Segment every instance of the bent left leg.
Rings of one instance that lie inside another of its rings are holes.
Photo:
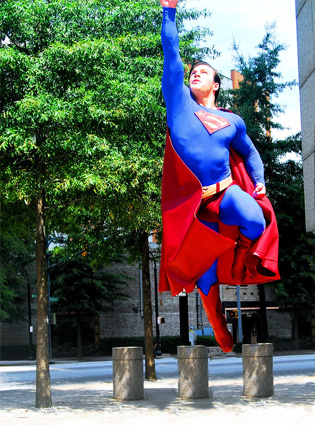
[[[265,221],[262,210],[256,201],[248,194],[235,185],[227,189],[220,206],[220,218],[222,222],[226,224],[239,226],[240,230],[240,235],[235,250],[234,259],[232,267],[232,277],[236,283],[242,283],[245,278],[246,268],[244,259],[247,253],[252,246],[255,240],[264,232],[265,226]]]
[[[226,190],[221,203],[219,213],[220,219],[224,224],[231,225],[238,225],[241,233],[247,238],[253,241],[257,239],[264,231],[265,227],[265,219],[261,208],[255,199],[247,193],[242,190],[239,186],[233,185]]]

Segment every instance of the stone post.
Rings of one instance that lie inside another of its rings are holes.
[[[267,344],[261,343],[252,345],[246,344],[242,345],[243,364],[243,395],[247,397],[267,397],[272,396],[274,392],[273,387],[273,344],[265,343]]]
[[[199,345],[194,346],[177,346],[178,370],[179,370],[178,393],[178,397],[186,399],[196,399],[207,398],[209,397],[208,376],[208,352],[207,347]]]
[[[117,348],[113,348],[112,352],[113,358],[113,395],[116,400],[139,400],[144,398],[144,384],[143,361],[143,347],[119,347]]]

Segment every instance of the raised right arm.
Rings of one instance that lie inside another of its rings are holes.
[[[177,0],[172,1],[160,0],[161,4],[174,4],[174,6],[163,7],[163,19],[161,35],[163,51],[164,53],[164,66],[162,82],[162,89],[167,109],[167,114],[173,116],[180,112],[184,92],[189,90],[184,84],[184,69],[179,52],[179,41],[176,24],[176,8]]]

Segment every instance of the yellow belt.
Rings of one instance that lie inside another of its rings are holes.
[[[231,175],[219,182],[208,186],[202,187],[203,192],[202,193],[202,199],[212,196],[215,194],[220,192],[228,187],[233,181]]]

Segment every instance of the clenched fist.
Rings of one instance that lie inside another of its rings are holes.
[[[164,7],[176,8],[176,7],[178,0],[160,0],[160,2],[163,8]]]
[[[257,184],[253,193],[253,197],[256,199],[262,199],[266,194],[266,188],[263,183],[257,183]]]

